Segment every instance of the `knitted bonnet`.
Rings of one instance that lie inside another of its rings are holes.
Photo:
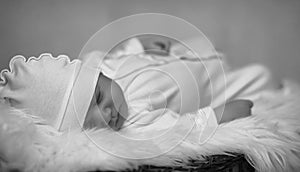
[[[32,57],[26,60],[26,58],[18,55],[12,58],[9,64],[9,70],[7,69],[0,72],[0,98],[6,102],[11,106],[23,110],[32,115],[40,117],[45,120],[45,122],[60,131],[72,128],[73,129],[80,129],[82,127],[94,93],[95,88],[100,71],[100,63],[98,54],[93,53],[86,56],[82,60],[76,59],[71,61],[68,56],[62,55],[54,57],[50,54],[45,53],[36,58],[37,57]]]

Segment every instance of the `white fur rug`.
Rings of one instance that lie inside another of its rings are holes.
[[[158,135],[165,131],[156,131],[140,133],[126,133],[126,131],[114,132],[110,130],[92,130],[84,132],[76,132],[58,133],[48,126],[42,125],[40,120],[19,110],[10,108],[0,103],[0,156],[1,160],[0,171],[7,171],[15,169],[20,169],[23,171],[75,171],[104,170],[119,170],[128,168],[133,169],[143,164],[160,165],[177,165],[191,158],[196,158],[201,159],[204,155],[221,154],[226,154],[226,152],[233,152],[242,153],[246,155],[249,162],[253,164],[258,171],[300,171],[300,88],[297,84],[290,82],[285,82],[283,90],[263,92],[259,102],[255,104],[252,116],[243,119],[239,119],[222,125],[218,128],[214,136],[206,143],[201,145],[197,144],[197,137],[199,133],[191,132],[185,137],[184,136],[189,128],[183,125],[175,127],[162,137],[148,140],[149,141],[127,139],[119,135],[150,137]]]

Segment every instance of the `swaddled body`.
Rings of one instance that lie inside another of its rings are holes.
[[[257,99],[261,90],[272,88],[273,82],[269,73],[264,67],[257,65],[250,66],[236,71],[229,71],[227,64],[216,54],[211,54],[204,57],[198,57],[187,53],[183,56],[177,56],[176,54],[154,53],[145,51],[144,46],[138,39],[131,39],[128,43],[129,50],[124,49],[116,52],[106,57],[101,65],[102,73],[116,82],[124,92],[124,96],[128,106],[128,113],[123,128],[132,129],[155,129],[170,128],[188,114],[192,114],[196,121],[200,122],[202,126],[206,123],[215,128],[222,118],[223,107],[226,103],[235,99],[248,99],[253,100]],[[233,112],[239,114],[229,119],[234,119],[238,116],[242,117],[250,115],[251,103],[245,101],[243,106],[247,109],[238,110],[240,105],[237,105],[237,112],[230,109],[227,113]],[[214,113],[217,107],[219,107],[217,115]],[[92,56],[98,56],[95,52]]]

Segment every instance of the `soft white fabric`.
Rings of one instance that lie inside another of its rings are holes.
[[[0,171],[5,171],[11,169],[20,169],[26,172],[30,172],[41,171],[46,172],[59,171],[68,172],[74,171],[117,170],[135,169],[140,165],[146,164],[150,165],[165,166],[182,165],[180,161],[185,162],[192,158],[201,160],[205,155],[224,154],[232,152],[245,154],[248,161],[254,165],[257,171],[264,172],[274,171],[275,172],[298,172],[300,169],[300,134],[300,109],[299,105],[300,99],[300,86],[292,83],[287,82],[283,85],[283,89],[279,90],[259,92],[261,95],[254,107],[252,116],[220,125],[213,136],[203,145],[198,144],[199,133],[197,129],[196,131],[187,133],[189,126],[183,125],[179,125],[173,128],[168,134],[145,141],[120,137],[120,135],[131,137],[132,135],[139,136],[146,138],[158,135],[167,131],[165,130],[154,130],[141,133],[137,131],[136,133],[118,132],[107,129],[82,131],[74,131],[59,133],[51,127],[42,124],[40,120],[19,110],[13,109],[0,103],[0,154],[1,160]],[[154,158],[144,158],[146,157],[156,157]]]
[[[1,99],[5,99],[7,103],[16,108],[23,109],[30,114],[38,116],[45,120],[47,124],[51,125],[58,130],[75,129],[81,129],[92,98],[100,70],[98,67],[99,63],[92,60],[96,58],[88,58],[83,62],[79,60],[70,61],[69,57],[61,55],[56,58],[51,56],[51,54],[40,54],[38,58],[32,57],[27,60],[22,56],[15,56],[10,62],[10,69],[1,71],[0,96]]]

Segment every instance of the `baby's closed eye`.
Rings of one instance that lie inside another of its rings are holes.
[[[118,84],[109,78],[108,78],[102,74],[100,74],[97,85],[95,90],[93,99],[88,112],[84,123],[84,127],[89,128],[101,128],[110,127],[115,130],[119,130],[122,126],[125,120],[127,115],[127,106],[122,90]],[[118,112],[122,110],[126,112]],[[122,107],[126,105],[126,108]]]

